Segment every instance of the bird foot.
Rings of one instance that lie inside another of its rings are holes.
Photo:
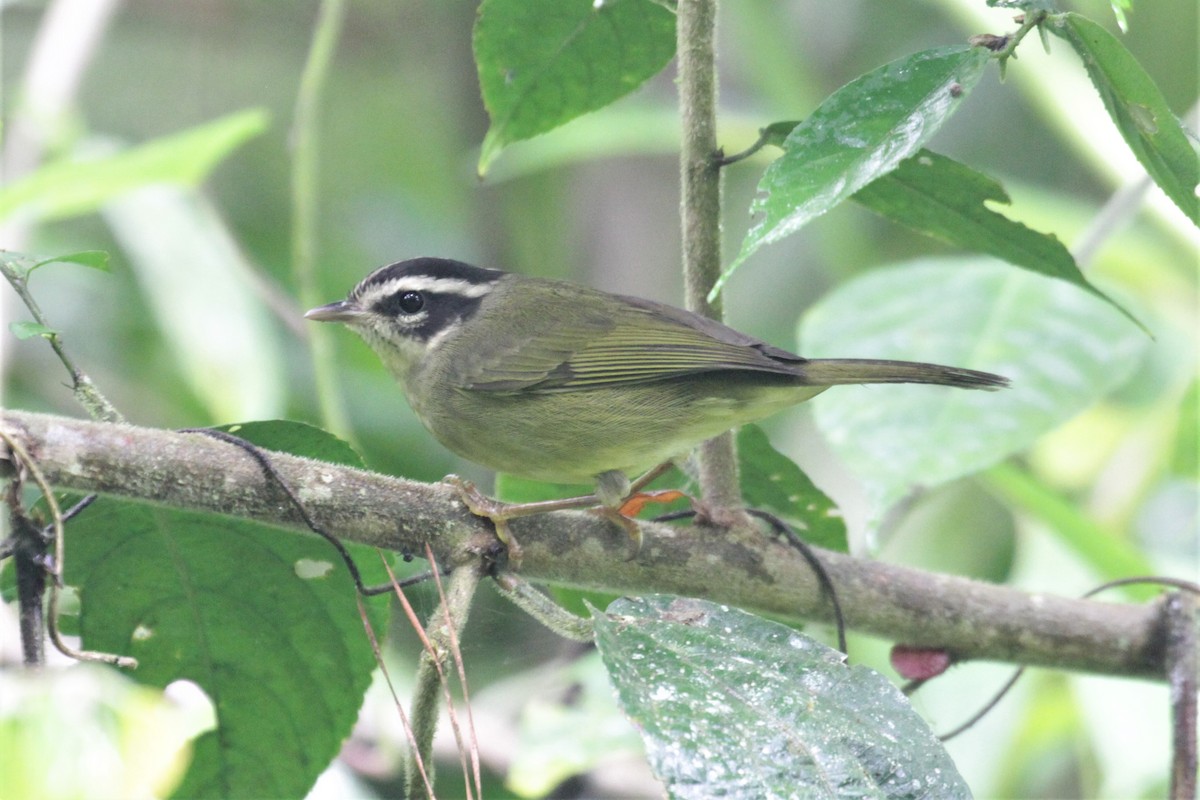
[[[521,505],[505,503],[482,493],[472,482],[455,475],[447,475],[443,481],[454,487],[461,501],[472,514],[488,519],[492,522],[497,539],[506,547],[510,567],[514,569],[519,568],[523,555],[522,548],[510,529],[508,520],[527,514],[520,512]]]
[[[688,495],[678,490],[634,491],[622,500],[620,506],[615,508],[602,505],[593,510],[624,529],[629,536],[631,544],[627,561],[634,561],[641,551],[643,541],[642,531],[635,517],[642,512],[648,504],[666,504],[681,499],[688,499]]]

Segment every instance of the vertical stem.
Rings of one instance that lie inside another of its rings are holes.
[[[293,160],[292,175],[292,262],[300,300],[306,308],[323,303],[316,280],[318,199],[319,195],[318,169],[319,147],[318,127],[320,102],[345,14],[345,0],[322,0],[307,60],[300,81],[292,133]],[[319,409],[324,425],[344,437],[349,428],[335,378],[331,332],[327,326],[309,326],[310,342]]]
[[[1198,653],[1197,604],[1195,597],[1182,592],[1173,592],[1167,596],[1163,611],[1166,645],[1167,675],[1171,691],[1173,739],[1173,760],[1169,795],[1172,800],[1197,797],[1197,674],[1200,657]]]
[[[443,690],[444,667],[452,655],[454,635],[448,628],[448,624],[461,632],[467,623],[472,599],[481,577],[479,570],[464,565],[454,570],[448,582],[443,603],[430,615],[427,630],[430,649],[422,652],[418,667],[410,717],[416,749],[406,762],[405,783],[405,798],[417,800],[427,795],[426,785],[418,767],[418,757],[425,766],[429,780],[433,779],[432,745],[440,710],[439,698]]]
[[[710,303],[706,297],[721,273],[721,182],[716,135],[716,98],[715,33],[717,0],[680,0],[677,9],[678,78],[682,124],[681,171],[681,207],[683,264],[686,300],[689,309],[714,319],[722,319],[722,305],[719,298]],[[732,432],[703,443],[699,452],[700,485],[704,499],[713,511],[741,506],[735,446]]]

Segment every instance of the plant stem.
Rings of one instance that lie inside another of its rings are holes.
[[[319,106],[345,15],[345,0],[322,0],[307,60],[300,81],[292,133],[293,156],[292,179],[292,264],[300,300],[306,308],[322,304],[316,277],[319,181],[318,174],[319,144]],[[331,331],[324,326],[310,326],[310,347],[314,368],[314,378],[321,418],[328,429],[346,438],[350,428],[337,387]]]
[[[451,573],[443,603],[429,616],[427,635],[431,648],[422,652],[417,671],[411,713],[412,730],[416,748],[407,761],[405,775],[405,797],[415,800],[427,796],[427,788],[418,766],[418,759],[429,772],[428,777],[432,782],[433,742],[439,715],[439,695],[445,694],[449,704],[450,696],[446,681],[445,666],[453,656],[455,640],[462,638],[453,632],[461,633],[467,622],[472,599],[480,581],[480,571],[465,566]]]
[[[690,310],[718,320],[724,315],[719,297],[710,303],[707,297],[721,272],[721,175],[716,134],[716,108],[717,86],[715,55],[716,0],[682,0],[677,7],[678,79],[683,136],[681,146],[681,214],[684,281],[687,306]],[[713,512],[742,506],[738,480],[736,451],[732,432],[703,443],[699,451],[699,479],[703,498]]]
[[[43,335],[71,377],[72,389],[76,399],[85,409],[91,418],[107,422],[123,422],[124,418],[116,408],[98,389],[87,374],[77,367],[63,345],[61,335],[49,325],[38,304],[28,289],[27,278],[29,273],[22,270],[19,260],[10,254],[0,254],[0,272],[7,280],[38,324],[54,332]]]

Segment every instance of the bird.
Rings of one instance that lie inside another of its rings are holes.
[[[915,383],[992,391],[1008,385],[1007,378],[987,372],[928,363],[869,359],[808,359],[689,311],[647,299],[611,293],[569,282],[480,267],[442,257],[419,257],[382,266],[363,278],[344,299],[307,311],[309,320],[344,323],[371,347],[398,383],[417,418],[442,445],[465,459],[498,472],[550,483],[593,484],[596,494],[570,501],[509,505],[490,500],[464,481],[456,483],[470,510],[493,519],[500,539],[515,547],[506,520],[529,513],[593,503],[629,531],[637,553],[641,533],[619,510],[649,481],[630,477],[653,474],[710,438],[800,403],[838,384]]]

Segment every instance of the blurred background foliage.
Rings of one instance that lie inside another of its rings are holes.
[[[195,189],[139,191],[91,213],[0,219],[0,247],[43,255],[102,249],[113,254],[108,274],[66,264],[41,269],[31,289],[80,365],[135,424],[178,428],[280,417],[320,422],[292,263],[292,121],[318,4],[254,0],[96,1],[110,15],[96,27],[95,49],[63,40],[62,61],[84,60],[81,83],[55,118],[32,118],[48,159],[143,144],[245,109],[264,109],[267,123]],[[503,153],[483,182],[473,172],[487,124],[470,50],[474,2],[351,0],[319,116],[317,264],[324,300],[337,299],[374,266],[425,253],[578,282],[679,303],[678,129],[671,69],[617,105]],[[1110,396],[1041,440],[1013,471],[957,482],[919,499],[893,524],[879,557],[1068,595],[1081,593],[1099,581],[1064,539],[1063,527],[1116,537],[1158,572],[1195,576],[1197,559],[1197,234],[1153,189],[1143,205],[1114,224],[1086,270],[1090,280],[1128,305],[1156,333],[1135,374]],[[1012,13],[986,9],[982,0],[848,0],[842,3],[741,0],[722,6],[720,140],[729,153],[748,147],[764,123],[802,117],[835,88],[894,57],[1012,27]],[[1072,56],[1059,41],[1048,56],[1030,39],[1002,85],[993,71],[934,143],[937,149],[1001,180],[1015,201],[1007,213],[1073,245],[1086,235],[1103,203],[1141,174]],[[1165,790],[1169,752],[1165,686],[1034,671],[987,721],[949,746],[978,797],[1160,796]],[[589,754],[554,752],[562,726],[575,731],[617,714],[577,653],[500,603],[483,602],[464,639],[485,760],[495,777],[514,767],[509,790],[547,790],[578,766],[608,766],[563,788],[624,796],[637,790],[636,738],[606,734]],[[806,307],[852,276],[892,263],[951,251],[845,203],[794,237],[760,251],[734,278],[725,294],[730,324],[786,347],[797,347],[795,328]],[[431,481],[451,472],[489,479],[440,448],[415,421],[392,381],[357,336],[334,335],[336,376],[351,439],[377,470]],[[1181,116],[1197,102],[1197,8],[1193,0],[1156,0],[1135,5],[1124,40]],[[389,793],[403,740],[395,709],[372,694],[343,760],[315,791],[337,796]],[[11,1],[1,6],[5,184],[35,167],[11,136],[13,121],[33,108],[23,89],[27,60],[48,4]],[[0,338],[5,406],[77,415],[61,367],[39,339],[19,341]],[[803,408],[771,421],[772,439],[835,497],[861,532],[860,489],[825,447]],[[935,682],[915,699],[937,731],[953,726],[1001,682],[1006,668],[971,664]],[[726,254],[737,251],[762,163],[726,170]],[[415,640],[398,626],[391,641],[399,675],[416,656]],[[853,656],[887,671],[885,642],[852,641]],[[14,631],[6,616],[0,650],[8,666],[18,661]],[[1106,2],[1068,4],[1115,29]],[[26,318],[11,292],[0,293],[5,321]],[[139,694],[134,727],[152,724]],[[585,691],[587,702],[562,703],[571,692]]]

